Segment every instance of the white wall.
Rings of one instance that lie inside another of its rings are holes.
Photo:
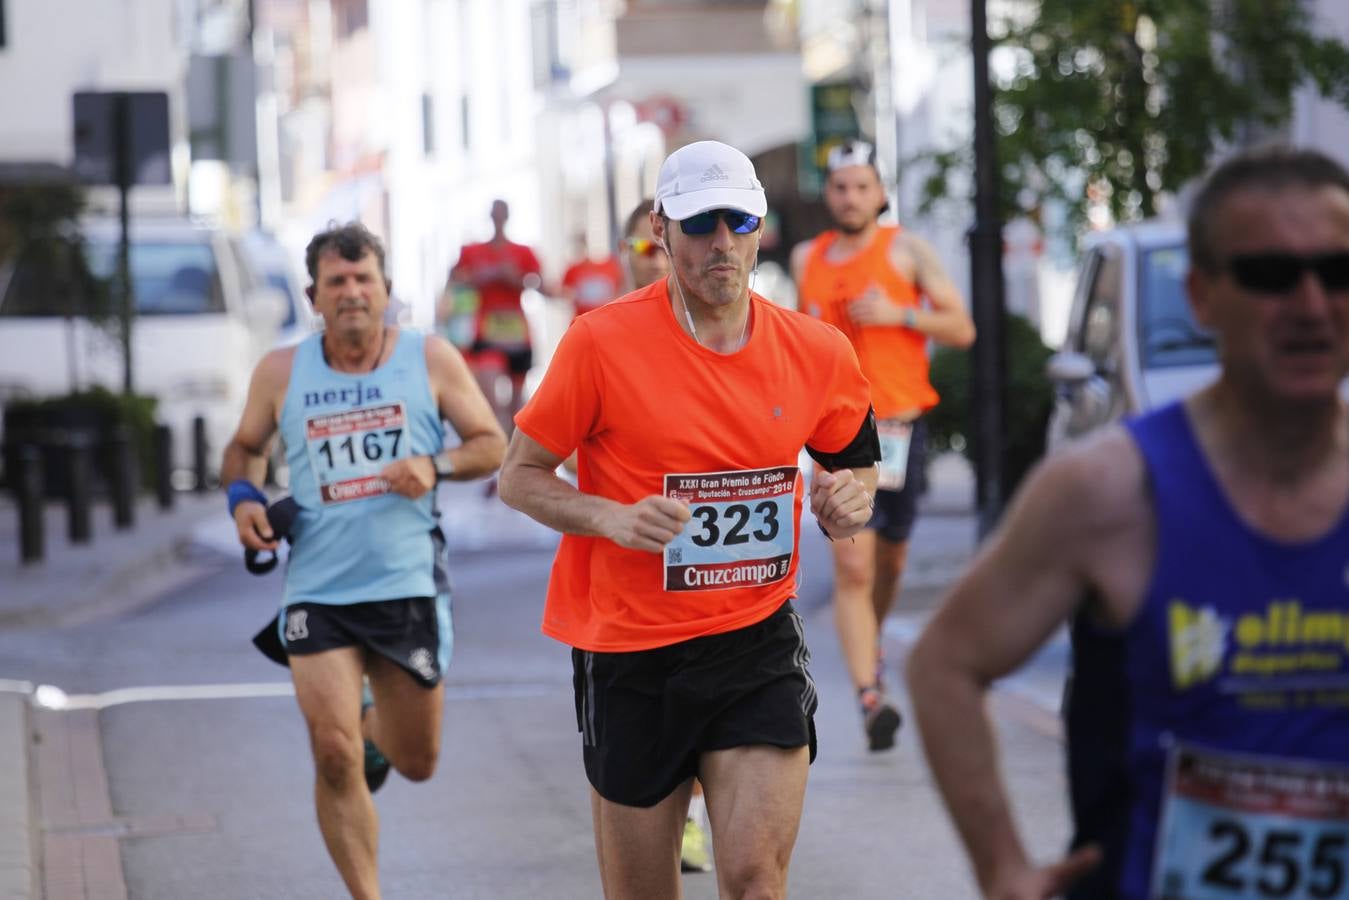
[[[749,54],[742,56],[692,55],[688,56],[626,57],[620,61],[619,91],[625,99],[635,102],[657,95],[672,95],[683,101],[690,114],[689,131],[730,144],[750,155],[799,140],[809,129],[808,90],[801,68],[801,55],[793,54]]]
[[[1300,90],[1295,99],[1294,119],[1290,131],[1291,140],[1296,144],[1315,147],[1335,157],[1343,164],[1349,165],[1349,113],[1340,105],[1319,97],[1313,87]],[[1316,5],[1316,30],[1323,36],[1333,36],[1345,43],[1349,43],[1349,4],[1342,0],[1320,0]]]
[[[0,115],[4,137],[0,142],[0,159],[54,162],[67,165],[72,161],[73,93],[78,90],[168,90],[175,135],[183,135],[181,86],[187,60],[175,41],[174,0],[120,0],[108,14],[91,14],[94,4],[40,0],[6,0],[6,46],[0,50]]]

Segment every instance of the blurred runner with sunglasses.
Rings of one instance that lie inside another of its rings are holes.
[[[660,167],[650,234],[670,255],[671,275],[573,321],[537,391],[520,415],[499,485],[504,502],[563,532],[542,619],[545,633],[573,647],[575,701],[585,769],[590,782],[597,854],[606,898],[679,897],[680,846],[695,775],[704,785],[722,897],[785,898],[788,864],[799,826],[809,762],[814,757],[816,700],[801,616],[794,610],[800,513],[805,491],[796,460],[803,444],[828,471],[814,478],[809,503],[827,534],[844,541],[869,520],[878,448],[867,386],[848,341],[834,329],[771,303],[748,289],[768,201],[748,157],[723,143],[697,142],[674,151]],[[577,449],[577,487],[557,477],[555,467]]]
[[[668,276],[670,269],[669,258],[662,246],[653,239],[650,215],[654,205],[652,199],[644,199],[632,210],[625,223],[624,237],[619,251],[627,272],[629,289],[641,289]]]
[[[1221,369],[1216,382],[1183,400],[1103,431],[1045,460],[1024,484],[1009,511],[931,622],[909,659],[909,684],[926,752],[986,896],[1018,900],[1066,895],[1075,899],[1349,897],[1346,849],[1349,814],[1349,415],[1340,390],[1349,366],[1349,172],[1318,152],[1274,149],[1235,156],[1217,168],[1196,194],[1189,216],[1188,296],[1197,322],[1216,337]],[[988,685],[1026,662],[1068,620],[1073,628],[1073,676],[1065,713],[1075,835],[1068,859],[1042,866],[1026,858],[1006,799],[982,697]]]
[[[870,751],[892,748],[902,717],[884,692],[880,631],[897,597],[919,496],[925,487],[925,430],[921,415],[939,401],[929,381],[928,341],[965,349],[974,341],[975,329],[958,290],[944,270],[935,250],[925,241],[902,228],[878,221],[888,206],[871,145],[858,141],[836,147],[829,153],[824,199],[837,228],[795,247],[790,265],[799,290],[798,308],[839,328],[852,341],[870,384],[881,436],[883,457],[873,517],[866,532],[849,541],[833,543],[836,624],[845,660],[855,687]]]

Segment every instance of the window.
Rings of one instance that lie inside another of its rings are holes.
[[[333,4],[333,10],[336,20],[336,30],[339,37],[346,38],[358,31],[368,27],[369,18],[367,0],[339,0]]]
[[[1102,375],[1111,376],[1118,372],[1119,352],[1118,348],[1120,300],[1122,288],[1122,269],[1117,248],[1106,246],[1093,253],[1094,272],[1081,326],[1079,349],[1092,361]]]
[[[225,312],[224,298],[213,251],[208,244],[191,242],[134,242],[130,248],[130,269],[138,316],[184,315]],[[117,270],[117,242],[91,243],[86,248],[91,270],[100,278],[111,279]]]
[[[1216,360],[1216,349],[1212,337],[1201,330],[1194,321],[1184,283],[1188,265],[1188,251],[1184,245],[1151,250],[1142,255],[1139,274],[1139,305],[1138,324],[1143,366],[1149,368],[1213,364]]]
[[[421,99],[423,150],[425,156],[430,157],[434,155],[436,146],[434,103],[433,95],[424,92]]]

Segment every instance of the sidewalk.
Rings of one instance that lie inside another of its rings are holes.
[[[0,629],[67,627],[132,610],[223,565],[242,564],[242,555],[220,491],[202,495],[178,494],[172,511],[161,511],[148,499],[138,506],[134,529],[116,531],[106,504],[92,510],[93,539],[86,545],[71,545],[66,538],[66,511],[60,503],[47,504],[44,561],[20,564],[17,508],[8,496],[0,501]],[[922,621],[972,554],[976,538],[972,474],[965,460],[950,455],[934,459],[910,549],[904,592],[905,634]],[[0,789],[0,900],[38,900],[38,828],[28,752],[31,732],[29,701],[34,685],[6,680],[23,674],[0,671]],[[484,481],[440,485],[441,524],[452,554],[508,550],[546,550],[557,545],[556,533],[502,504]]]
[[[67,627],[128,610],[205,572],[201,561],[191,558],[192,530],[207,517],[220,515],[223,503],[217,491],[202,495],[176,494],[174,509],[162,512],[150,499],[139,502],[133,527],[119,532],[113,525],[111,509],[105,502],[91,509],[91,541],[75,545],[68,541],[66,510],[60,502],[47,502],[44,512],[44,553],[41,561],[21,563],[18,509],[9,494],[0,498],[0,629]],[[22,674],[0,671],[0,796],[0,898],[7,900],[37,900],[39,893],[38,822],[29,753],[31,730],[29,698],[34,686],[10,679]]]
[[[44,512],[44,554],[42,560],[25,564],[20,561],[18,509],[7,494],[0,503],[0,628],[64,627],[81,624],[95,617],[133,609],[147,594],[161,593],[199,570],[187,559],[195,525],[210,516],[222,517],[224,503],[219,491],[202,494],[177,493],[172,510],[161,510],[148,498],[139,500],[132,529],[118,530],[113,526],[111,509],[105,502],[91,508],[91,541],[76,545],[68,541],[66,509],[62,502],[47,502]]]

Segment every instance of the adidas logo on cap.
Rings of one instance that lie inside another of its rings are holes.
[[[729,180],[729,176],[717,165],[713,164],[701,175],[700,182],[705,183],[711,181],[725,181]]]

